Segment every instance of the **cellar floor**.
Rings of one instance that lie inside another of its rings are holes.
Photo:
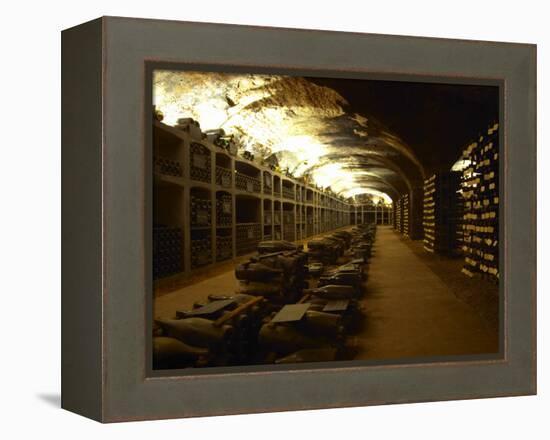
[[[483,319],[473,307],[458,298],[440,276],[429,267],[423,259],[416,255],[391,227],[379,227],[369,270],[369,278],[363,303],[366,311],[367,321],[363,330],[352,342],[358,351],[356,359],[388,359],[488,353],[498,352],[498,331]]]
[[[435,271],[442,270],[439,265],[429,265],[408,246],[392,228],[383,226],[378,228],[377,237],[370,265],[366,293],[362,301],[367,317],[362,331],[349,339],[357,354],[355,359],[376,360],[487,353],[498,352],[498,333],[495,326],[490,326],[472,306],[461,300]],[[173,317],[177,310],[190,309],[195,301],[202,301],[210,294],[232,293],[237,286],[232,265],[225,271],[218,271],[196,283],[155,298],[155,317]]]

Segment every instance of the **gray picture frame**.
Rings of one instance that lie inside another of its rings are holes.
[[[424,38],[107,17],[103,17],[62,32],[62,408],[102,422],[108,422],[459,399],[536,394],[536,45]],[[193,67],[227,70],[317,75],[348,78],[394,78],[398,80],[498,84],[501,88],[501,217],[504,227],[501,233],[501,353],[497,356],[404,360],[392,364],[351,362],[292,366],[209,369],[191,374],[176,371],[155,376],[150,369],[150,340],[152,284],[150,272],[151,190],[150,125],[151,120],[150,73],[153,66]]]

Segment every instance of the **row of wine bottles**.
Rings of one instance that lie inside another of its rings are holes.
[[[246,225],[237,225],[236,230],[236,238],[237,254],[242,255],[254,251],[257,245],[261,240],[261,224],[248,224]]]
[[[156,279],[168,276],[182,271],[182,232],[180,228],[160,225],[153,226],[153,278]]]
[[[400,233],[402,233],[403,229],[402,216],[402,202],[401,198],[399,198],[396,203],[395,210],[395,229]]]
[[[199,181],[207,183],[211,183],[211,167],[210,150],[203,145],[193,141],[190,146],[190,176],[192,180]]]
[[[191,239],[191,267],[195,268],[206,265],[212,263],[212,248],[211,235],[209,231],[202,236],[195,238]]]
[[[216,236],[216,260],[221,261],[232,258],[233,252],[233,239],[232,235],[228,235],[224,236]]]
[[[283,186],[283,197],[292,200],[294,200],[295,197],[294,190],[293,188],[289,188],[285,186]]]
[[[201,227],[210,226],[212,221],[211,214],[211,207],[212,205],[209,199],[199,197],[192,195],[191,198],[191,227]]]
[[[260,193],[261,187],[261,181],[256,177],[250,176],[236,171],[235,176],[235,185],[237,189],[249,192]]]
[[[435,252],[451,255],[455,253],[458,247],[457,242],[458,237],[457,232],[463,214],[461,208],[460,197],[457,192],[460,186],[461,172],[441,172],[433,175],[425,181],[424,190],[424,209],[423,211],[424,249],[429,252]]]
[[[406,194],[402,196],[402,230],[401,232],[406,236],[410,235],[409,222],[409,196],[410,195]]]
[[[216,166],[216,184],[225,188],[230,188],[232,184],[232,176],[231,169],[222,167],[220,166]]]
[[[233,217],[232,200],[232,196],[228,194],[222,194],[217,196],[216,201],[216,221],[218,227],[231,226],[233,222]]]
[[[183,177],[183,170],[181,165],[179,161],[169,159],[162,157],[156,156],[153,158],[154,168],[154,172],[160,174],[168,175],[178,177]]]
[[[498,123],[490,126],[486,133],[479,137],[476,142],[472,142],[464,151],[463,158],[469,161],[470,165],[463,173],[462,192],[464,199],[463,250],[465,254],[465,260],[462,272],[468,276],[480,275],[494,281],[498,281],[499,275],[499,250],[498,246],[499,222],[498,216],[499,206],[499,150]]]

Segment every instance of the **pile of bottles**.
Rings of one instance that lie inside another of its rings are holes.
[[[365,318],[365,313],[359,301],[364,293],[363,287],[367,277],[368,258],[364,252],[367,245],[371,248],[376,232],[376,225],[362,225],[350,231],[333,233],[324,238],[324,243],[337,256],[335,264],[311,261],[312,255],[293,243],[282,241],[261,242],[258,246],[258,253],[236,267],[235,276],[239,283],[236,294],[209,296],[207,302],[195,304],[192,310],[179,311],[174,319],[157,319],[153,346],[155,368],[175,368],[276,363],[281,364],[352,359],[354,354],[349,337],[360,329]],[[319,274],[311,278],[308,268],[316,266]],[[358,248],[366,258],[354,256]]]
[[[311,275],[315,280],[320,276],[314,287],[302,290],[300,299],[295,303],[286,305],[277,313],[273,313],[260,329],[259,338],[259,348],[265,355],[265,359],[280,364],[302,362],[328,361],[338,359],[351,359],[354,353],[347,344],[347,337],[359,331],[366,315],[359,301],[364,293],[363,286],[367,278],[366,268],[367,260],[360,258],[353,258],[351,246],[357,244],[374,240],[375,225],[369,225],[364,228],[359,228],[352,231],[336,232],[325,237],[322,248],[327,247],[337,258],[326,264],[309,260],[308,266],[312,271]],[[345,259],[346,263],[333,266],[338,259]],[[320,253],[308,253],[309,259]]]
[[[236,294],[238,295],[210,295],[205,303],[195,303],[192,310],[178,311],[174,319],[156,319],[155,330],[153,341],[154,369],[159,369],[252,364],[258,362],[257,335],[262,324],[269,311],[269,303],[262,298],[249,295]]]
[[[351,243],[350,251],[354,258],[362,259],[366,262],[371,257],[372,249],[376,235],[376,224],[363,224],[358,226],[353,230],[354,234]]]
[[[235,271],[235,276],[239,282],[239,292],[248,294],[265,296],[274,302],[287,303],[294,301],[301,296],[302,291],[307,285],[306,281],[307,271],[307,255],[300,249],[284,250],[267,253],[262,253],[252,257],[249,261],[239,265]],[[265,249],[261,242],[260,249]]]
[[[327,237],[312,240],[307,243],[308,251],[308,255],[311,260],[320,262],[324,264],[335,264],[341,252],[341,244],[328,239]]]

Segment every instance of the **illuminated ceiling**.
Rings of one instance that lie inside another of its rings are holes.
[[[282,169],[288,168],[296,177],[308,175],[317,185],[347,197],[363,194],[369,194],[388,201],[420,184],[424,176],[423,167],[409,146],[379,123],[370,120],[366,115],[350,112],[347,101],[333,89],[318,85],[304,78],[283,76],[170,71],[156,71],[154,77],[153,103],[164,113],[164,123],[175,125],[179,118],[192,117],[200,123],[203,130],[222,128],[237,138],[241,147],[259,157],[276,156]]]

